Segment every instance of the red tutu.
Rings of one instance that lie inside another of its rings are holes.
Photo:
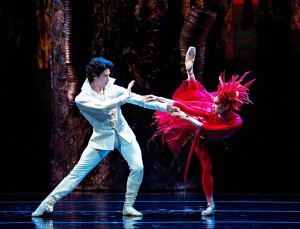
[[[175,91],[172,98],[175,101],[173,105],[178,107],[188,115],[192,116],[196,118],[201,121],[212,114],[213,94],[209,93],[198,81],[195,80],[183,81],[179,88]],[[154,136],[161,135],[162,139],[166,141],[171,150],[177,158],[180,154],[182,147],[193,137],[197,128],[191,124],[187,121],[177,117],[174,117],[168,113],[159,111],[156,111],[154,115],[154,121],[157,125],[158,131]]]

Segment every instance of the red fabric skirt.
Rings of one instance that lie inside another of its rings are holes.
[[[156,111],[154,114],[154,121],[157,125],[158,131],[153,137],[161,135],[163,143],[164,139],[168,145],[175,156],[178,157],[181,152],[182,147],[193,138],[196,130],[196,127],[191,124],[187,121],[177,117],[173,117],[173,116],[166,112]],[[188,80],[182,82],[178,89],[173,93],[172,99],[176,101],[177,103],[186,105],[191,109],[198,110],[202,110],[208,113],[212,112],[213,99],[213,95],[206,90],[198,81],[194,80],[186,81]],[[180,107],[180,109],[189,115],[194,116],[189,111],[185,110]],[[201,120],[205,117],[198,116],[194,118]]]

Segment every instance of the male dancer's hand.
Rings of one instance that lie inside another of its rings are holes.
[[[129,96],[131,95],[131,91],[133,86],[135,82],[133,79],[128,85],[128,88],[127,88]]]
[[[131,91],[135,81],[133,79],[128,85],[127,89],[127,93],[122,94],[119,98],[120,100],[120,104],[122,105],[126,103],[127,103],[127,99],[131,96]]]

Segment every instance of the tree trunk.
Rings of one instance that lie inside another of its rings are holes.
[[[52,172],[51,170],[52,180],[51,184],[55,186],[68,174],[77,162],[84,147],[85,136],[90,132],[90,129],[86,122],[80,114],[74,103],[74,97],[78,91],[78,81],[76,76],[72,67],[72,59],[70,43],[71,31],[71,19],[70,4],[68,0],[55,1],[57,0],[51,2],[51,58],[50,62],[51,66],[51,79],[52,101],[52,110],[53,114],[52,123],[51,150],[52,151],[51,160]]]

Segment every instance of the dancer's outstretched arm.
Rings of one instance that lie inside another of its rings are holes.
[[[172,105],[173,105],[174,101],[174,100],[163,97],[152,95],[145,95],[144,97],[147,102],[152,101],[158,101],[162,103],[166,103]]]
[[[186,114],[186,113],[182,111],[178,111],[176,112],[172,112],[171,114],[172,116],[181,118],[188,121],[193,125],[198,128],[201,128],[203,124],[203,123],[192,117]]]

